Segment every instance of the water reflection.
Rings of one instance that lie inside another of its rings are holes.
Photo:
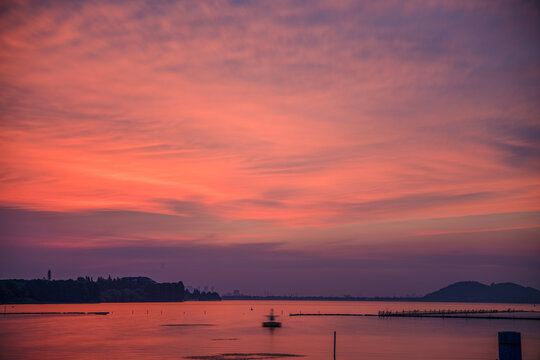
[[[231,354],[274,354],[304,355],[309,359],[331,359],[333,352],[333,331],[338,333],[337,359],[416,359],[420,358],[439,359],[497,359],[497,332],[505,330],[519,331],[522,335],[523,359],[540,359],[540,321],[491,320],[411,318],[347,317],[304,316],[290,317],[288,313],[373,313],[387,309],[394,311],[418,309],[505,309],[509,307],[527,309],[525,305],[447,304],[406,303],[274,301],[268,302],[225,301],[219,302],[88,304],[24,305],[7,306],[5,312],[111,312],[105,316],[77,315],[26,315],[0,316],[0,343],[3,359],[180,359],[186,357]],[[272,308],[280,316],[281,328],[266,328],[260,325]]]

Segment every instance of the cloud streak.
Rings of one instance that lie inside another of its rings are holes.
[[[5,1],[0,12],[0,151],[0,203],[7,226],[0,234],[5,241],[33,237],[34,246],[93,247],[135,239],[180,244],[191,241],[217,244],[270,243],[304,252],[349,240],[359,246],[377,244],[390,237],[397,243],[416,234],[470,231],[470,227],[458,218],[480,219],[477,229],[533,228],[540,224],[529,216],[516,220],[521,214],[536,214],[538,207],[540,85],[537,6],[526,2],[461,1],[446,3],[427,1],[360,3],[353,1],[277,1],[270,3],[246,1],[162,2]],[[399,224],[413,221],[414,229],[400,226],[390,234],[376,224]],[[23,228],[28,221],[39,232]]]

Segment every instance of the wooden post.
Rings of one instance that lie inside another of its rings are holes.
[[[499,348],[499,360],[522,360],[521,343],[521,337],[519,332],[508,331],[508,332],[498,332]]]
[[[334,331],[334,344],[333,359],[335,360],[336,358],[336,331]]]

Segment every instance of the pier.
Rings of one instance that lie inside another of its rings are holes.
[[[492,310],[494,309],[486,310],[482,309],[464,310],[454,310],[446,309],[440,310],[410,310],[394,311],[384,310],[378,312],[378,316],[406,316],[429,315],[444,315],[467,314],[480,314],[503,313],[533,312],[534,311],[518,310],[513,309],[499,310]]]
[[[5,313],[0,313],[0,314],[5,315],[107,315],[110,313],[108,312],[3,312]]]
[[[370,314],[357,314],[337,313],[290,313],[289,316],[351,316],[355,317],[366,316],[376,316],[378,315]]]
[[[378,312],[378,314],[341,313],[290,313],[289,316],[330,316],[353,317],[374,317],[376,316],[380,318],[397,317],[420,317],[443,318],[456,318],[479,319],[493,319],[516,320],[540,320],[540,316],[509,316],[504,314],[526,313],[527,314],[537,313],[540,311],[518,310],[513,309],[499,310],[487,310],[483,309],[467,310],[450,310],[440,309],[438,310],[409,310],[395,311],[383,310]]]
[[[464,309],[456,310],[446,309],[440,310],[416,310],[390,311],[386,310],[378,312],[378,316],[382,318],[389,317],[425,317],[448,318],[486,319],[495,319],[528,320],[540,320],[540,316],[535,317],[533,316],[505,316],[505,314],[528,313],[537,313],[538,311],[523,310],[509,309],[503,310],[496,310],[492,309],[488,310],[482,309],[462,310]]]

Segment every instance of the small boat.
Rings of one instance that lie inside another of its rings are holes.
[[[269,315],[266,315],[267,318],[268,316],[268,321],[263,322],[262,325],[264,327],[271,327],[269,328],[281,327],[281,322],[275,321],[275,318],[279,316],[278,315],[274,315],[274,312],[272,308],[271,311]]]

